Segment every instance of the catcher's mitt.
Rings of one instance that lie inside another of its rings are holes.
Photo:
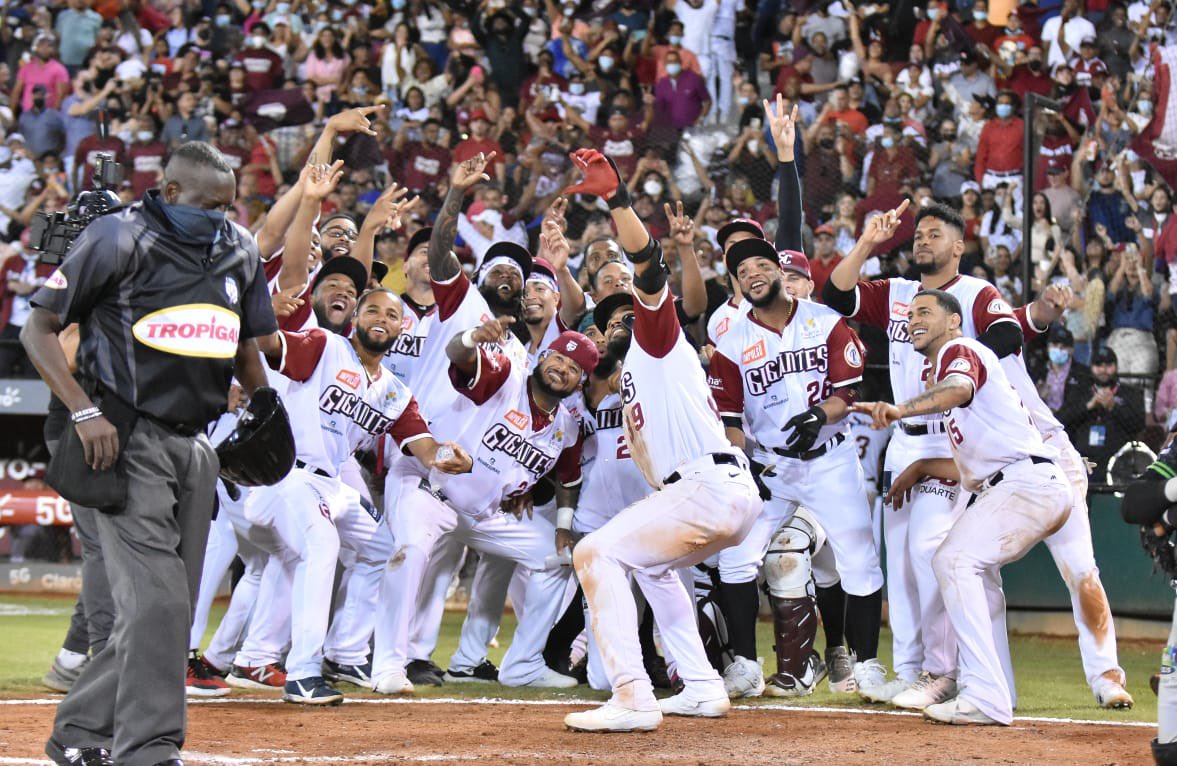
[[[1162,572],[1171,579],[1177,580],[1177,545],[1174,541],[1174,528],[1163,522],[1152,525],[1144,525],[1140,526],[1141,534],[1141,544],[1147,554],[1152,558],[1154,565],[1154,571]]]
[[[275,484],[287,475],[294,465],[295,457],[294,441],[287,413],[277,393],[273,388],[263,387],[255,391],[234,429],[216,448],[220,464],[220,477],[239,486],[266,486]]]

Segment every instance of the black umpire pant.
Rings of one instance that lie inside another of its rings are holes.
[[[120,512],[96,514],[100,541],[115,607],[114,629],[105,648],[94,657],[59,707],[46,754],[64,765],[63,748],[107,747],[118,766],[149,766],[178,756],[184,742],[186,723],[185,679],[191,611],[199,585],[208,530],[215,499],[215,483],[219,468],[215,452],[204,434],[187,438],[141,416],[126,443],[124,463],[128,477],[127,503]]]

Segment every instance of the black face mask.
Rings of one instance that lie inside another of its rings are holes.
[[[1041,60],[1030,60],[1027,65],[1030,71],[1037,73],[1041,71],[1043,66]]]
[[[832,149],[835,145],[835,139],[831,138],[823,138],[819,140],[819,146],[825,149]]]
[[[943,141],[950,142],[957,140],[957,134],[954,132],[949,132],[947,133],[942,133],[941,137]]]
[[[45,105],[45,97],[35,97],[33,100],[33,104],[35,109],[40,110],[44,109]]]

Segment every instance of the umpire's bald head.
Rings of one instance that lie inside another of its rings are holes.
[[[185,205],[210,210],[224,210],[234,202],[236,190],[236,180],[232,169],[221,152],[207,142],[192,141],[181,145],[173,152],[164,169],[162,196],[167,204]]]

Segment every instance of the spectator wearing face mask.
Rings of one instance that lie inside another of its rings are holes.
[[[1077,375],[1074,380],[1068,379],[1064,392],[1063,403],[1057,414],[1066,429],[1073,444],[1082,455],[1096,464],[1091,477],[1092,484],[1105,481],[1108,459],[1129,441],[1136,437],[1144,425],[1145,413],[1141,390],[1119,380],[1116,354],[1107,347],[1098,350],[1093,354],[1090,378]]]
[[[678,64],[677,71],[690,71],[699,76],[702,70],[697,56],[695,52],[684,47],[683,26],[680,21],[674,20],[667,29],[666,43],[661,45],[652,45],[649,33],[643,40],[642,55],[652,57],[655,63],[655,84],[670,74],[670,61],[671,57]]]
[[[1024,132],[1024,122],[1017,114],[1016,95],[1004,90],[998,97],[995,109],[996,118],[986,123],[979,136],[974,168],[974,178],[984,188],[995,188],[998,183],[1006,182],[1015,194],[1021,193]]]
[[[654,87],[655,113],[658,127],[664,126],[677,133],[701,122],[710,110],[711,104],[706,86],[698,73],[686,68],[680,59],[679,51],[668,51],[665,61],[665,75],[658,80]]]
[[[1073,355],[1074,341],[1072,333],[1062,324],[1058,324],[1050,332],[1047,339],[1047,365],[1038,387],[1044,402],[1056,413],[1061,409],[1064,401],[1064,394],[1068,385],[1079,386],[1083,384],[1090,385],[1090,370],[1075,360]]]
[[[284,78],[284,60],[268,47],[270,28],[263,22],[254,24],[247,39],[245,48],[235,55],[233,60],[241,64],[245,71],[245,82],[250,91],[259,91],[279,88]]]

